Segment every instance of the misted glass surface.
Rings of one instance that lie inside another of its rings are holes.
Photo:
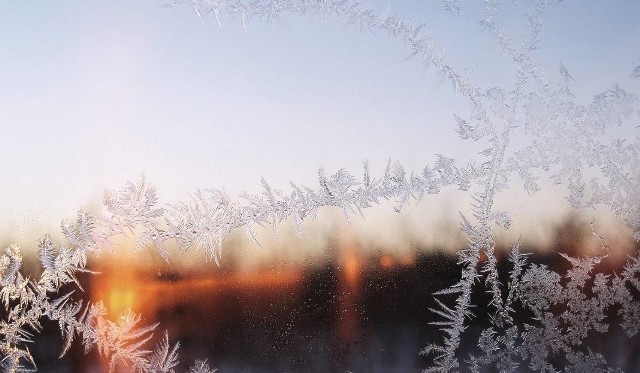
[[[640,370],[640,100],[640,5],[634,1],[568,1],[240,0],[118,1],[11,2],[0,6],[0,135],[0,246],[0,372],[64,372],[632,372]]]

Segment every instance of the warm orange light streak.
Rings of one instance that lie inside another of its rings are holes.
[[[114,265],[107,268],[101,268],[98,275],[94,276],[91,287],[92,302],[104,301],[110,318],[114,318],[127,311],[139,312],[140,305],[145,299],[141,296],[139,288],[141,284],[139,277],[135,270],[121,265]]]
[[[344,275],[349,287],[353,287],[357,286],[357,283],[360,276],[361,265],[356,253],[354,249],[347,249],[344,255],[343,260]]]
[[[239,288],[278,288],[288,286],[299,283],[302,278],[302,272],[295,270],[282,271],[272,270],[249,273],[236,273],[219,275],[214,277],[184,279],[176,282],[147,282],[140,285],[140,292],[151,292],[164,290],[168,290],[176,294],[183,294],[191,292],[196,292],[204,290],[208,293],[230,289]]]
[[[379,260],[379,264],[382,268],[387,269],[391,268],[394,264],[394,262],[392,258],[388,255],[382,255]]]
[[[360,282],[361,272],[363,268],[359,254],[359,250],[357,246],[349,241],[340,246],[339,259],[339,264],[341,269],[338,280],[338,335],[342,344],[348,344],[354,341],[360,327],[359,315],[357,309],[360,290]]]
[[[134,308],[134,290],[130,288],[126,288],[122,289],[112,289],[110,293],[109,300],[108,309],[112,312],[116,314],[120,314],[126,311]]]
[[[159,279],[154,275],[149,276],[149,269],[141,265],[135,265],[131,268],[112,262],[111,266],[100,269],[100,274],[93,279],[91,292],[93,301],[105,301],[109,317],[113,318],[128,310],[138,313],[142,313],[145,318],[151,318],[146,322],[152,322],[158,307],[162,304],[171,304],[191,295],[213,294],[230,290],[244,289],[249,290],[263,289],[267,292],[290,288],[299,284],[303,276],[302,269],[293,269],[281,270],[273,269],[248,272],[219,273],[205,277],[195,277],[180,279],[176,281],[164,281]],[[119,271],[126,267],[124,273]]]

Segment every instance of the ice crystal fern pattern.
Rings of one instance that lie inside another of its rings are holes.
[[[543,14],[556,1],[532,0],[525,5],[526,29],[517,41],[510,39],[497,21],[499,10],[508,5],[496,0],[486,0],[480,27],[511,62],[516,79],[512,87],[479,87],[466,75],[458,73],[447,61],[434,40],[425,36],[424,26],[407,23],[385,12],[379,15],[354,0],[277,0],[267,1],[195,0],[175,2],[189,5],[204,19],[210,12],[220,26],[227,19],[239,18],[244,25],[254,17],[277,21],[286,14],[300,15],[320,12],[326,17],[337,15],[353,26],[392,35],[409,49],[409,57],[421,59],[425,69],[434,69],[440,79],[469,101],[469,112],[455,115],[454,129],[462,139],[487,145],[474,163],[438,154],[435,163],[418,172],[407,172],[401,164],[390,162],[380,177],[371,176],[367,162],[360,180],[343,169],[331,174],[319,169],[317,188],[292,184],[289,191],[276,190],[262,179],[262,192],[234,200],[220,190],[197,191],[189,200],[160,208],[155,190],[143,177],[118,192],[104,194],[105,211],[97,216],[81,210],[74,223],[61,226],[66,242],[58,245],[46,236],[39,241],[38,250],[43,270],[38,280],[21,275],[22,256],[19,246],[9,246],[0,260],[0,296],[5,311],[0,326],[0,367],[7,372],[27,371],[37,367],[28,348],[44,317],[57,322],[64,340],[60,355],[64,355],[73,343],[81,343],[87,351],[94,348],[109,361],[110,368],[125,367],[138,372],[172,372],[177,368],[179,345],[170,343],[167,333],[156,347],[148,350],[148,342],[158,325],[141,326],[139,316],[127,312],[115,320],[107,320],[103,304],[78,302],[67,288],[80,287],[76,274],[86,271],[89,255],[110,246],[117,235],[134,236],[137,249],[153,247],[169,261],[167,247],[174,244],[184,252],[199,248],[217,263],[225,237],[234,229],[243,229],[254,240],[256,227],[291,220],[299,230],[301,220],[313,218],[320,207],[339,206],[346,215],[360,212],[382,200],[395,200],[397,209],[451,185],[473,194],[472,215],[461,215],[461,229],[468,238],[468,246],[458,252],[461,279],[436,294],[438,307],[430,310],[439,316],[444,336],[440,344],[427,346],[422,352],[431,358],[429,372],[480,371],[491,369],[507,372],[529,368],[535,371],[611,371],[601,355],[584,347],[583,342],[589,332],[605,332],[608,328],[606,312],[617,311],[622,329],[630,336],[637,334],[640,321],[640,255],[631,256],[622,273],[611,277],[595,270],[608,252],[604,239],[594,232],[602,244],[602,256],[586,258],[564,257],[572,267],[565,273],[557,273],[542,265],[529,262],[516,241],[509,255],[512,267],[507,279],[500,279],[493,231],[511,227],[509,212],[495,210],[494,197],[508,186],[515,189],[521,180],[523,189],[532,195],[540,189],[540,179],[547,178],[566,187],[568,204],[575,208],[606,206],[632,228],[634,240],[640,241],[640,142],[638,137],[612,138],[606,134],[610,127],[638,128],[638,97],[615,84],[585,104],[577,103],[570,89],[572,77],[561,63],[555,73],[535,63],[535,51],[541,35]],[[476,353],[462,357],[459,345],[473,311],[472,296],[482,281],[490,296],[490,325],[479,334]],[[517,307],[533,315],[527,323],[518,324],[513,316]],[[459,15],[464,10],[457,1],[443,1],[444,9]],[[195,362],[189,372],[212,372],[206,361]],[[515,134],[527,136],[528,144],[520,147],[511,139]],[[630,67],[630,78],[638,78],[638,67]],[[597,178],[585,169],[600,169]]]

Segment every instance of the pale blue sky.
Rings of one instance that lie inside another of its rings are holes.
[[[0,175],[0,234],[20,240],[26,234],[38,233],[72,216],[79,207],[99,198],[105,188],[116,188],[142,171],[159,188],[163,202],[177,201],[197,187],[225,187],[232,193],[258,190],[261,175],[277,186],[286,187],[289,180],[314,185],[318,167],[333,171],[344,166],[358,174],[362,160],[368,159],[374,172],[382,172],[388,158],[399,160],[409,168],[419,170],[438,153],[468,158],[453,132],[452,112],[465,112],[466,103],[447,86],[437,87],[430,72],[424,72],[418,59],[405,61],[407,53],[402,44],[383,34],[355,30],[334,16],[324,23],[321,15],[283,18],[281,24],[252,20],[244,33],[240,22],[225,19],[221,30],[211,15],[201,22],[189,6],[163,7],[164,1],[13,1],[0,3]],[[586,99],[616,81],[638,94],[640,79],[630,80],[629,74],[640,61],[640,3],[633,1],[573,1],[563,1],[548,9],[538,60],[553,68],[561,60],[575,78],[574,91]],[[457,16],[440,11],[440,1],[362,1],[364,5],[381,13],[387,8],[402,19],[426,24],[425,31],[457,70],[470,73],[473,81],[484,87],[503,84],[513,78],[507,56],[501,59],[493,38],[478,31],[482,2],[461,2],[463,13]],[[521,23],[520,11],[509,2],[502,5],[505,28]]]

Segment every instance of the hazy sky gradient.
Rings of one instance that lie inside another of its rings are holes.
[[[468,159],[475,149],[455,140],[452,112],[466,113],[467,104],[446,85],[438,86],[431,71],[424,71],[418,59],[404,61],[408,53],[402,44],[383,34],[355,30],[335,16],[323,23],[323,16],[285,17],[280,24],[254,19],[245,31],[237,20],[224,20],[220,30],[212,16],[205,17],[203,24],[189,6],[164,7],[162,1],[118,1],[3,2],[0,6],[0,128],[2,141],[0,156],[0,235],[17,240],[57,225],[62,218],[71,218],[79,207],[99,199],[104,188],[117,188],[143,171],[159,189],[163,202],[177,201],[197,187],[225,187],[229,192],[258,191],[260,176],[285,189],[289,180],[314,186],[319,166],[332,172],[343,166],[359,174],[362,160],[368,159],[376,175],[382,173],[388,158],[397,159],[411,169],[419,170],[439,153]],[[616,82],[637,93],[640,79],[629,79],[629,74],[640,61],[639,1],[564,1],[548,9],[538,61],[555,72],[561,60],[575,79],[574,89],[579,99],[587,99]],[[440,11],[440,1],[376,1],[362,1],[365,6],[381,13],[386,9],[404,19],[426,24],[425,31],[457,70],[471,74],[472,80],[481,87],[508,84],[513,78],[513,69],[489,35],[478,32],[482,1],[464,5],[460,17]],[[505,29],[521,23],[520,10],[507,1],[501,6]]]

